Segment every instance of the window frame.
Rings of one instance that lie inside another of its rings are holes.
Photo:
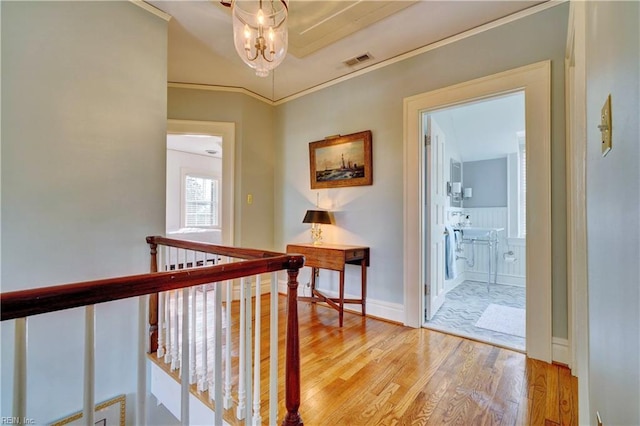
[[[220,175],[207,171],[185,168],[181,168],[181,212],[180,223],[183,228],[209,229],[214,230],[222,229],[222,211],[221,207],[222,195],[222,180]],[[187,180],[189,177],[212,180],[216,182],[217,188],[217,196],[215,201],[216,205],[216,215],[217,223],[211,226],[197,225],[187,225],[187,189],[186,191]]]

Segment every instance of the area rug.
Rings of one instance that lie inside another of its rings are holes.
[[[515,336],[525,337],[525,309],[517,308],[494,304],[490,304],[483,313],[475,325],[477,327]]]

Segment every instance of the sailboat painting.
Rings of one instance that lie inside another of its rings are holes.
[[[365,131],[349,135],[329,137],[321,141],[309,143],[310,158],[311,189],[351,186],[372,185],[372,142],[371,131]]]

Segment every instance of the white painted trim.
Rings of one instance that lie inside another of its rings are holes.
[[[172,19],[172,16],[164,12],[149,4],[145,1],[139,0],[128,0],[133,4],[158,17],[168,22]]]
[[[241,87],[234,87],[214,85],[197,84],[193,83],[188,83],[168,82],[168,88],[175,88],[195,90],[200,90],[220,92],[225,92],[240,93],[254,98],[270,105],[276,105],[273,101],[256,93]]]
[[[568,334],[568,362],[573,374],[578,377],[579,419],[590,419],[589,376],[589,323],[588,300],[587,247],[586,212],[586,4],[581,1],[572,1],[570,5],[565,63],[566,135],[567,229],[567,252],[568,316],[569,327]]]
[[[235,214],[234,212],[235,198],[234,194],[235,182],[234,178],[235,174],[235,123],[231,122],[217,122],[184,120],[168,119],[167,124],[167,133],[176,134],[193,134],[214,135],[222,137],[222,223],[222,245],[233,246],[236,236],[234,221]]]
[[[569,347],[569,341],[566,339],[554,337],[552,340],[553,350],[553,361],[560,364],[569,365],[570,360]]]
[[[551,121],[551,93],[550,60],[537,63],[410,97],[404,99],[404,156],[403,160],[404,210],[404,269],[405,325],[419,328],[422,324],[424,301],[421,278],[424,274],[421,236],[424,232],[422,222],[424,201],[422,184],[423,152],[421,132],[421,114],[426,111],[503,94],[525,89],[526,133],[529,140],[535,142],[527,144],[527,159],[533,166],[527,168],[527,182],[531,182],[527,189],[528,205],[535,206],[535,212],[529,208],[527,220],[527,282],[534,285],[527,285],[527,356],[551,363],[552,357],[551,253],[551,176],[550,153]]]

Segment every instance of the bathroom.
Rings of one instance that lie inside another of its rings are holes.
[[[425,114],[428,131],[432,137],[437,134],[444,142],[443,170],[446,183],[444,242],[444,293],[438,303],[428,299],[425,326],[522,351],[525,347],[526,229],[526,154],[524,108],[524,93],[520,92]]]

